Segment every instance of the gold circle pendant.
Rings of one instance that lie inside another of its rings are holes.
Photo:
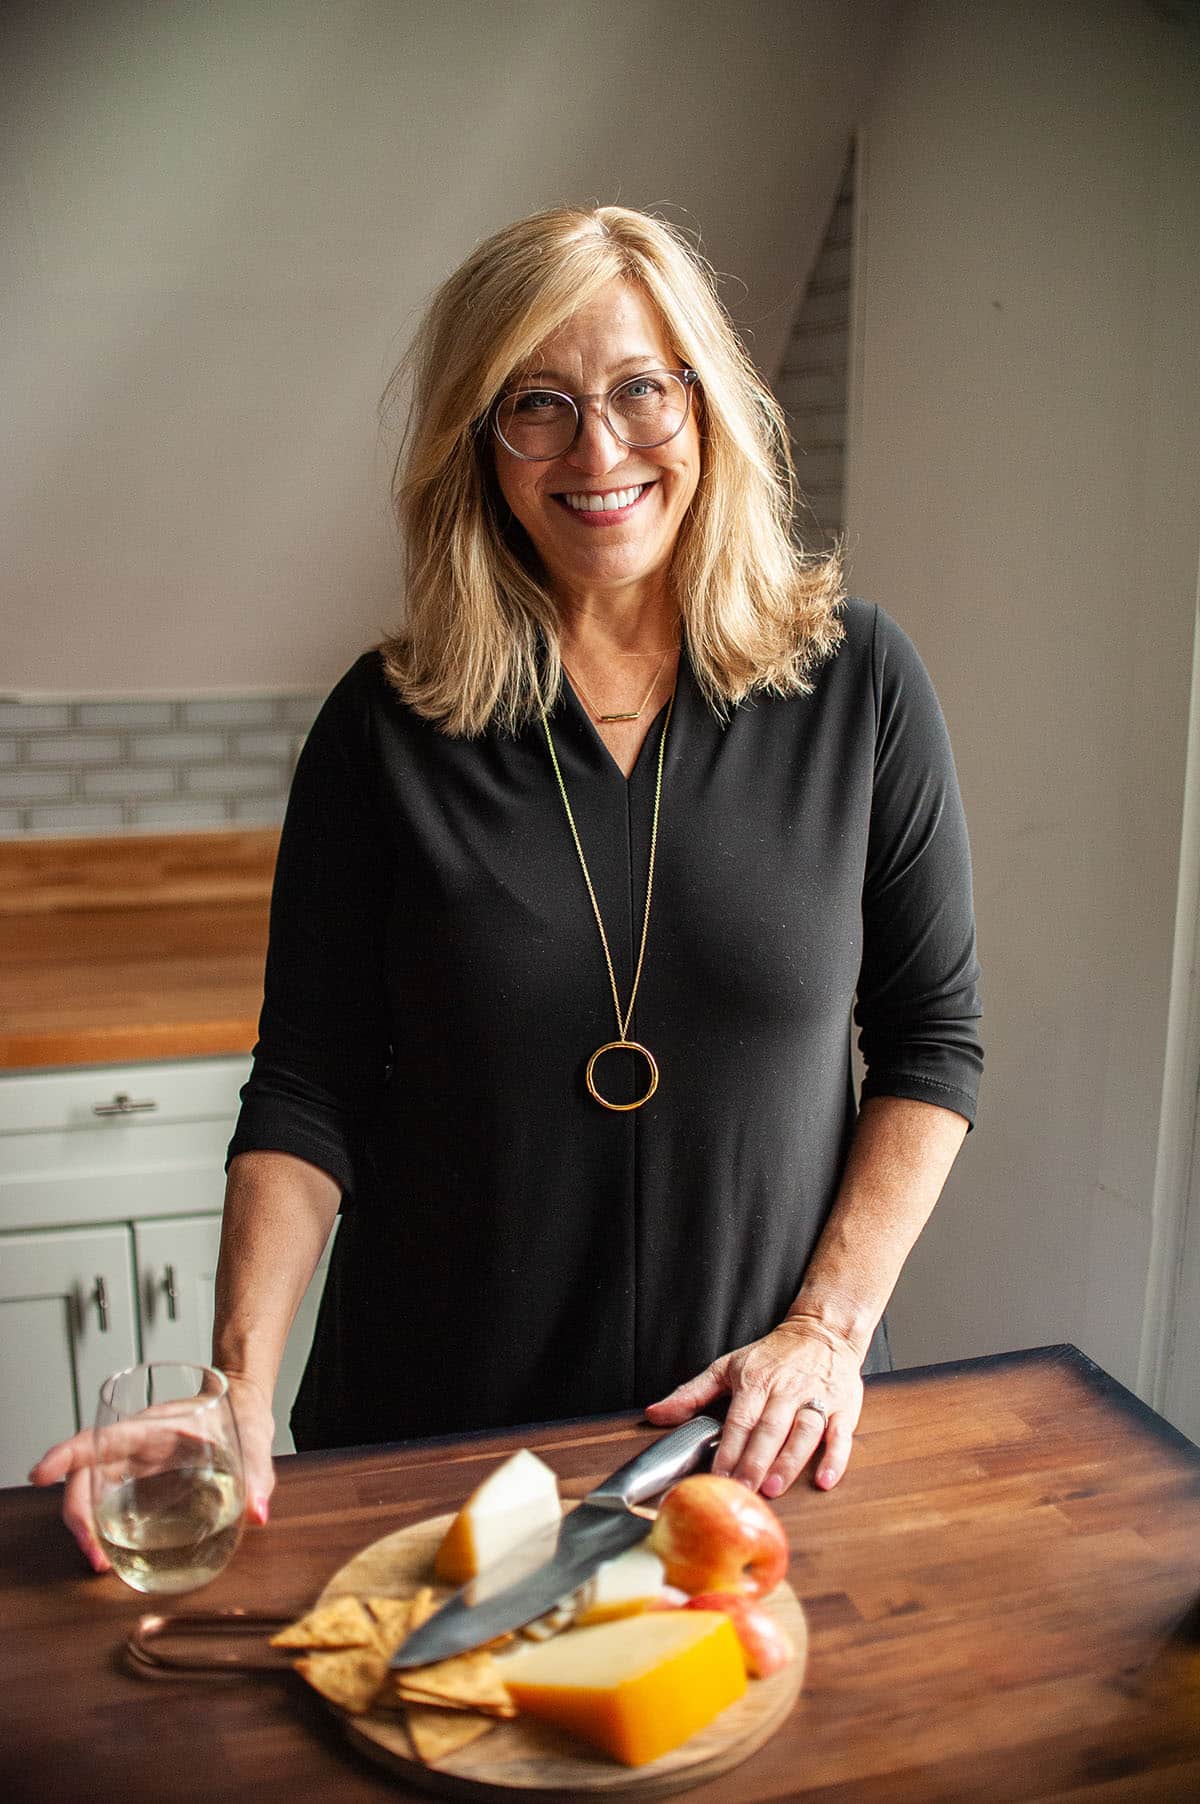
[[[652,1097],[658,1087],[659,1075],[657,1064],[653,1056],[645,1046],[635,1041],[622,1039],[602,1045],[592,1054],[586,1069],[586,1086],[592,1097],[602,1106],[612,1111],[627,1112],[640,1108]],[[605,1054],[615,1050],[623,1050],[640,1054],[646,1061],[649,1068],[650,1078],[649,1086],[642,1097],[632,1102],[614,1102],[609,1100],[598,1091],[594,1079],[594,1069],[599,1059]]]

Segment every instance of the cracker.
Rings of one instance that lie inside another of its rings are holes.
[[[400,1671],[395,1674],[395,1691],[402,1701],[440,1703],[484,1711],[489,1715],[507,1716],[516,1715],[516,1709],[491,1656],[486,1650],[480,1649],[459,1655],[433,1665]]]
[[[352,1595],[341,1595],[318,1605],[299,1619],[271,1637],[270,1645],[274,1647],[316,1649],[341,1649],[372,1646],[376,1638],[374,1625],[359,1599]]]
[[[462,1711],[448,1711],[435,1706],[409,1705],[405,1713],[406,1726],[416,1754],[426,1764],[435,1764],[438,1760],[477,1739],[495,1726],[492,1718]]]
[[[374,1624],[374,1638],[381,1651],[388,1657],[400,1646],[411,1630],[412,1601],[407,1599],[372,1597],[365,1599],[366,1607]]]
[[[433,1588],[425,1585],[414,1596],[411,1601],[411,1612],[409,1626],[410,1633],[421,1626],[433,1616],[439,1607],[435,1600]]]
[[[308,1653],[295,1662],[296,1670],[331,1703],[354,1714],[364,1714],[374,1702],[388,1675],[388,1657],[375,1645],[367,1647]]]

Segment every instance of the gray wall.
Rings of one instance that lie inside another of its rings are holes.
[[[895,1309],[896,1348],[905,1363],[1069,1338],[1128,1383],[1135,1382],[1151,1245],[1180,846],[1200,534],[1200,57],[1196,38],[1137,4],[963,6],[935,0],[914,7],[860,142],[857,366],[853,386],[848,512],[855,587],[890,607],[916,639],[935,677],[951,729],[971,824],[985,987],[987,1058],[980,1124],[902,1282]]]
[[[385,501],[390,459],[374,428],[378,396],[423,300],[483,235],[539,205],[600,199],[655,206],[696,227],[765,369],[777,362],[838,184],[849,138],[880,61],[893,0],[842,6],[835,0],[615,0],[601,8],[581,0],[355,0],[215,0],[209,5],[44,0],[4,11],[0,114],[8,122],[0,165],[0,378],[8,414],[0,446],[0,530],[4,543],[0,692],[67,696],[325,686],[400,613],[397,558]]]

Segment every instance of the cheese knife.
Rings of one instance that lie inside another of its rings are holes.
[[[700,1415],[648,1446],[596,1487],[557,1526],[524,1541],[460,1589],[425,1623],[411,1633],[390,1660],[391,1667],[402,1670],[431,1664],[485,1644],[500,1635],[530,1623],[572,1593],[603,1563],[645,1538],[651,1527],[648,1519],[633,1510],[708,1460],[720,1440],[723,1424],[713,1418]]]

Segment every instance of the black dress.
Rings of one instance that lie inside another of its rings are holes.
[[[394,698],[376,652],[362,656],[324,704],[297,768],[279,855],[259,1043],[231,1151],[288,1151],[328,1171],[343,1188],[343,1217],[293,1427],[300,1447],[344,1445],[638,1408],[777,1322],[792,1302],[835,1193],[855,1120],[849,1041],[855,991],[868,1094],[895,1094],[943,1105],[971,1119],[981,1061],[968,846],[946,730],[927,675],[905,634],[877,608],[850,602],[844,642],[807,697],[755,700],[717,722],[682,659],[666,749],[653,903],[644,971],[630,1035],[647,1043],[662,1072],[657,1094],[639,1112],[609,1113],[585,1093],[587,1057],[617,1033],[601,945],[539,722],[518,737],[448,738]],[[550,721],[625,1002],[640,936],[662,710],[627,781],[569,689]],[[603,1061],[605,1092],[644,1089],[645,1065],[622,1053]],[[866,1369],[888,1363],[881,1335]]]

